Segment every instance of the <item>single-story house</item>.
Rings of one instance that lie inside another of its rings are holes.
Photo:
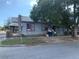
[[[45,30],[46,26],[45,28],[46,24],[39,22],[41,21],[35,22],[29,17],[25,16],[20,16],[20,15],[17,17],[13,17],[9,18],[9,28],[12,33],[17,33],[17,34],[21,33],[22,35],[27,36],[40,35],[45,35],[46,31]],[[60,28],[56,28],[56,31],[57,35],[64,35],[64,32],[65,28],[61,28],[63,27]]]
[[[18,33],[19,35],[19,31],[20,31],[22,35],[26,36],[33,35],[44,35],[45,33],[44,28],[43,24],[44,25],[43,23],[39,22],[35,22],[30,18],[26,16],[20,16],[22,17],[17,16],[19,17],[12,17],[8,20],[10,21],[9,24],[9,28],[12,33]]]

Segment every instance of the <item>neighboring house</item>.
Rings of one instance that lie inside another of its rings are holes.
[[[21,34],[25,36],[34,35],[44,35],[45,34],[44,27],[43,25],[45,25],[40,22],[35,22],[30,18],[26,16],[21,16],[21,20],[20,21],[18,17],[12,17],[9,19],[10,23],[9,24],[9,28],[12,33],[18,33],[18,35],[20,30],[21,32]],[[22,26],[21,27],[21,28],[18,27]],[[19,25],[20,24],[22,25]]]

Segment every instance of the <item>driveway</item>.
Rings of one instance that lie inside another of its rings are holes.
[[[0,47],[0,59],[79,59],[79,43],[66,43],[64,44],[54,44],[42,45],[34,46],[20,47]]]

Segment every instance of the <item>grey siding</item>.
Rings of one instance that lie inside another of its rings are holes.
[[[22,23],[22,34],[27,35],[43,35],[44,33],[45,32],[41,29],[43,28],[41,24],[42,23],[30,23],[30,24],[34,25],[32,27],[33,30],[32,31],[28,31],[27,29],[27,25],[28,23]]]
[[[65,28],[57,28],[56,31],[58,36],[60,36],[64,35],[64,32]]]

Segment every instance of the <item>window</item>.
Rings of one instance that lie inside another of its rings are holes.
[[[35,27],[34,24],[28,23],[27,26],[27,31],[34,31]]]
[[[27,24],[27,29],[31,29],[31,24]]]

